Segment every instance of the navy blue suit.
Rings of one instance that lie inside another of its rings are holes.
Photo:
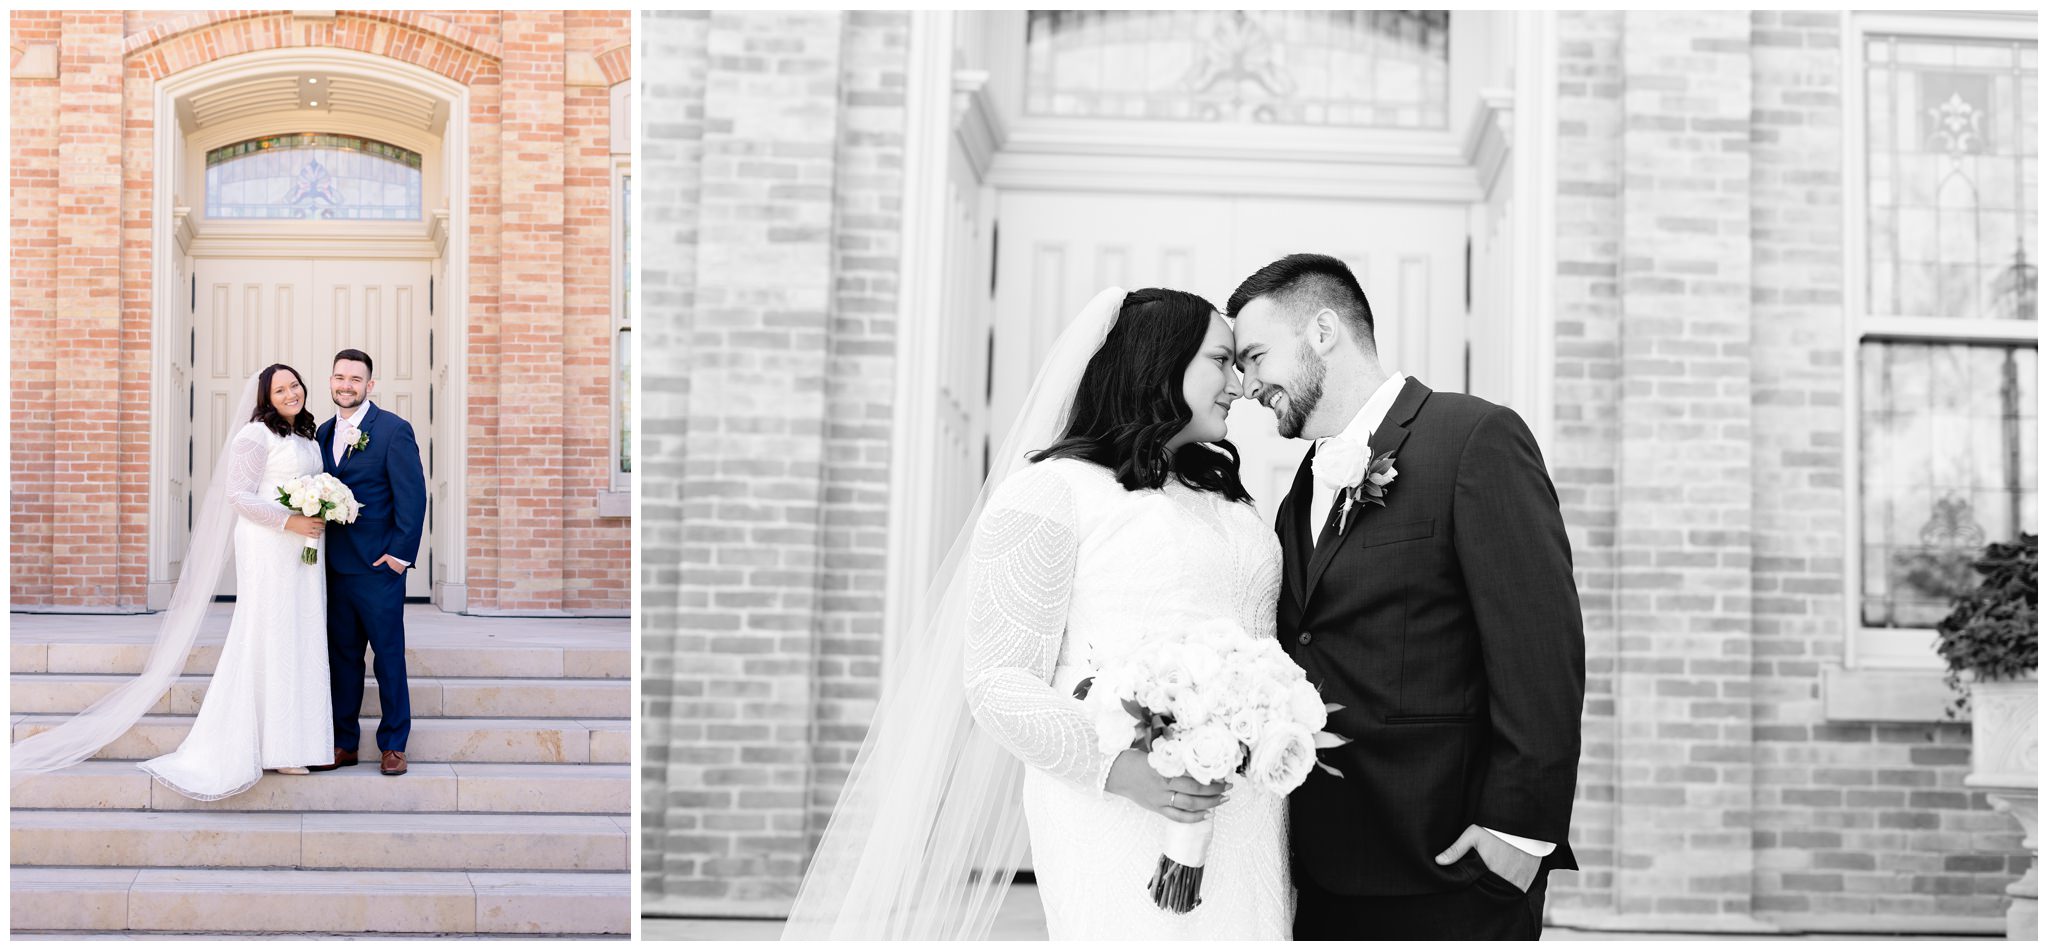
[[[359,720],[365,683],[365,647],[373,651],[382,713],[376,736],[379,751],[405,750],[410,728],[409,694],[405,671],[403,614],[405,575],[374,563],[385,554],[415,564],[423,538],[426,494],[417,441],[408,421],[367,403],[357,416],[357,428],[369,438],[363,450],[348,450],[338,463],[333,452],[334,419],[322,424],[317,432],[325,470],[348,486],[362,509],[353,524],[330,523],[325,533],[328,592],[328,637],[336,747],[356,751],[361,741]]]

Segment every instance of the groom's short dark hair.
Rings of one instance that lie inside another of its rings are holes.
[[[1332,256],[1310,253],[1298,253],[1284,257],[1265,266],[1243,281],[1228,300],[1226,314],[1233,319],[1253,300],[1269,296],[1303,318],[1325,306],[1351,325],[1354,333],[1368,346],[1374,346],[1374,319],[1363,289],[1345,262]]]
[[[374,378],[374,367],[370,357],[361,350],[351,348],[339,351],[331,362],[338,363],[344,360],[364,363],[366,370],[366,377]]]

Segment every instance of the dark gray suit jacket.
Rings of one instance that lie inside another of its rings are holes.
[[[1343,704],[1328,728],[1354,741],[1321,755],[1344,779],[1316,770],[1289,800],[1294,871],[1331,893],[1365,895],[1422,894],[1460,889],[1485,872],[1476,850],[1447,868],[1432,861],[1471,824],[1559,844],[1544,869],[1578,867],[1567,841],[1579,756],[1585,661],[1582,621],[1558,500],[1531,432],[1513,411],[1468,395],[1433,392],[1411,377],[1372,438],[1372,454],[1394,452],[1396,473],[1382,507],[1360,504],[1341,535],[1331,528],[1318,547],[1309,526],[1312,450],[1277,515],[1286,568],[1277,628],[1283,644],[1331,703]]]

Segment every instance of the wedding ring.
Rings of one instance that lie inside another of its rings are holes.
[[[1178,791],[1172,791],[1170,798],[1170,807],[1178,808],[1177,803],[1178,795]]]

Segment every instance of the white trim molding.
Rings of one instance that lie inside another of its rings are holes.
[[[954,136],[958,76],[952,69],[957,12],[913,11],[908,56],[902,242],[900,260],[894,412],[892,427],[886,585],[884,594],[882,675],[885,691],[892,671],[901,668],[890,660],[937,565],[921,540],[931,535],[932,507],[921,502],[932,497],[934,434],[938,430],[936,396],[940,375],[941,323],[944,319],[948,169],[953,141],[972,153],[967,138]],[[986,85],[972,82],[968,100],[985,99]]]
[[[1474,170],[1478,185],[1483,195],[1491,195],[1507,162],[1513,143],[1515,90],[1487,89],[1479,93],[1462,149],[1463,161]]]
[[[996,154],[1006,145],[1007,131],[993,101],[989,84],[990,74],[985,70],[960,69],[953,72],[953,114],[954,134],[969,162],[978,181],[985,181]]]

